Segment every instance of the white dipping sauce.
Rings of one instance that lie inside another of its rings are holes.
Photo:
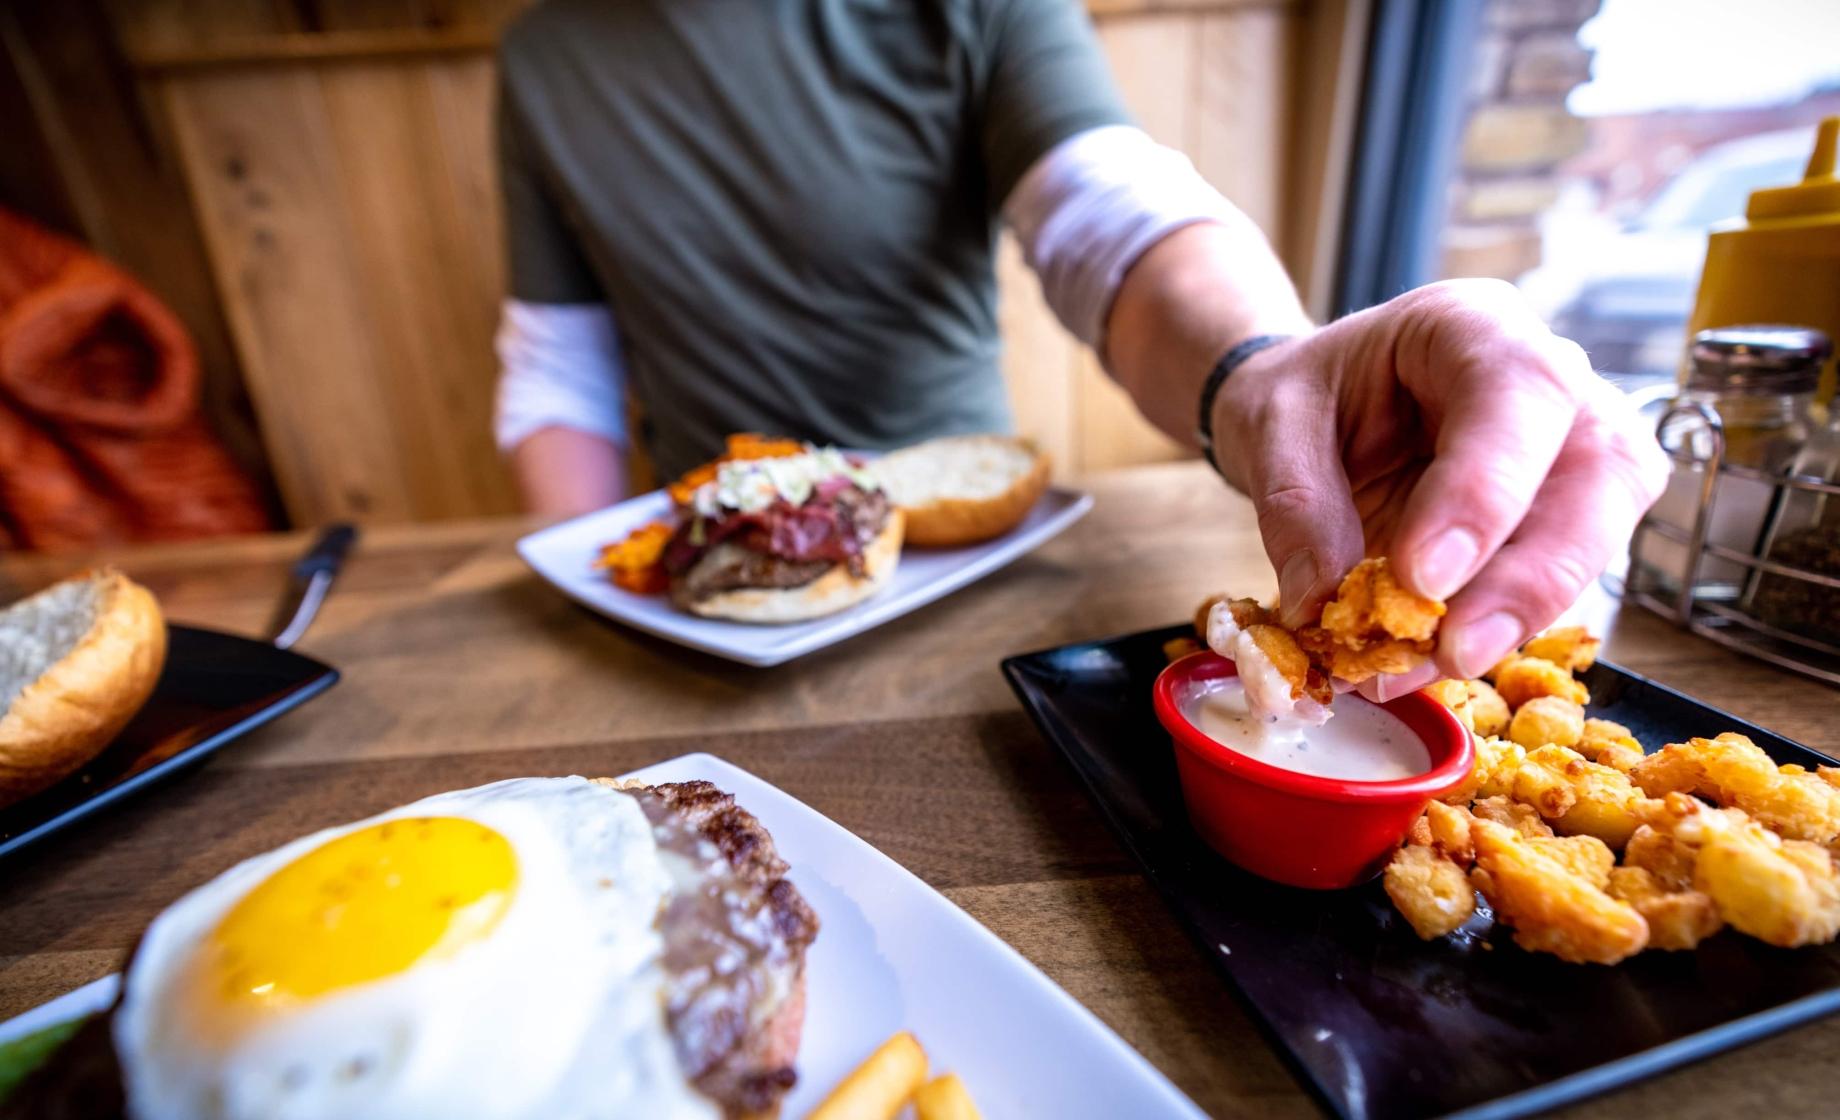
[[[1260,719],[1251,712],[1245,687],[1239,679],[1231,678],[1216,681],[1191,693],[1182,706],[1183,714],[1209,738],[1243,755],[1275,767],[1315,776],[1362,781],[1390,781],[1426,773],[1432,768],[1428,749],[1403,721],[1381,708],[1349,693],[1334,697],[1331,718],[1317,727],[1291,719]]]

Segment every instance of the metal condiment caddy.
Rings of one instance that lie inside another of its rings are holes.
[[[1779,510],[1792,494],[1799,492],[1840,503],[1840,484],[1809,475],[1771,472],[1726,462],[1726,430],[1717,411],[1701,401],[1677,401],[1663,413],[1656,431],[1703,437],[1678,439],[1670,451],[1677,471],[1698,473],[1698,501],[1686,525],[1653,511],[1640,522],[1630,544],[1630,565],[1622,590],[1625,597],[1716,643],[1830,683],[1840,684],[1840,646],[1812,635],[1795,633],[1761,620],[1754,611],[1759,584],[1767,577],[1803,585],[1814,595],[1840,596],[1840,577],[1768,559],[1778,518],[1771,516],[1753,551],[1736,549],[1708,539],[1723,479],[1770,489],[1769,509]],[[1684,568],[1672,572],[1652,561],[1652,552],[1642,546],[1651,533],[1684,550]],[[1745,573],[1738,583],[1706,577],[1709,565]],[[1703,458],[1695,456],[1694,447],[1708,452]]]

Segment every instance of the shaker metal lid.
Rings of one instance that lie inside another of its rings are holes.
[[[1829,338],[1820,330],[1779,324],[1751,324],[1708,329],[1695,335],[1691,349],[1692,368],[1687,388],[1758,394],[1794,393],[1814,390],[1821,365],[1833,350]]]

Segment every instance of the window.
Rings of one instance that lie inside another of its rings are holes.
[[[1840,111],[1840,3],[1812,0],[1491,0],[1480,5],[1421,0],[1379,5],[1370,39],[1367,86],[1339,288],[1344,308],[1373,302],[1440,276],[1492,276],[1515,282],[1559,332],[1580,341],[1606,376],[1628,382],[1669,381],[1680,363],[1709,226],[1741,216],[1752,189],[1799,180],[1819,119]],[[1410,24],[1387,42],[1388,22]]]

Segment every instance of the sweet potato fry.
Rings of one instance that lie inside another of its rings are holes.
[[[654,522],[640,527],[619,542],[603,546],[596,567],[609,572],[614,583],[621,588],[640,594],[654,594],[663,592],[668,585],[668,578],[662,566],[662,554],[674,531],[668,523]]]

